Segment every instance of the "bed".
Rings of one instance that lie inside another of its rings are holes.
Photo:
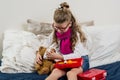
[[[46,80],[44,79],[48,76],[46,75],[38,75],[36,72],[32,73],[1,73],[0,71],[0,80]],[[97,68],[107,70],[107,79],[105,80],[119,80],[120,78],[120,61],[116,62],[109,64],[96,67],[94,68]],[[65,77],[64,77],[59,80],[64,80],[67,78]]]
[[[48,23],[39,23],[34,21],[28,20],[27,22],[29,23],[28,27],[23,30],[7,30],[4,32],[3,47],[2,58],[0,61],[0,80],[43,80],[49,75],[38,75],[34,68],[35,53],[37,49],[38,49],[40,45],[43,45],[44,40],[46,40],[48,35],[51,33],[52,29],[50,26],[52,25]],[[107,71],[107,80],[119,80],[120,78],[120,25],[107,25],[103,26],[93,26],[87,27],[89,26],[83,26],[84,33],[85,31],[88,38],[87,47],[90,51],[89,57],[90,59],[90,68],[96,68],[103,69]],[[66,80],[66,76],[63,77],[58,80]],[[112,35],[112,39],[111,37]],[[89,36],[90,35],[92,36]]]

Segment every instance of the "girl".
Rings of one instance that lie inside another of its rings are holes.
[[[47,58],[57,60],[65,60],[69,59],[78,58],[82,57],[84,60],[83,64],[82,66],[77,68],[73,68],[69,70],[65,71],[67,70],[62,70],[55,68],[53,70],[50,75],[45,79],[48,80],[57,80],[61,77],[65,75],[66,75],[68,80],[77,80],[77,74],[80,73],[81,73],[86,70],[89,69],[89,63],[88,54],[88,50],[82,45],[86,42],[86,38],[85,35],[82,31],[80,26],[77,23],[75,18],[69,8],[69,5],[65,2],[64,2],[60,4],[60,7],[55,10],[54,15],[54,21],[52,25],[54,29],[54,32],[51,34],[49,39],[47,43],[50,44],[50,45],[55,43],[57,46],[56,48],[55,46],[56,52],[48,51],[46,51],[46,54]],[[38,54],[37,53],[36,62],[40,64],[42,63],[41,59],[42,60],[41,56]]]

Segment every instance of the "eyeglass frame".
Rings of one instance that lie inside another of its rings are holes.
[[[64,27],[60,27],[54,26],[54,22],[52,25],[52,26],[54,29],[62,31],[67,29],[69,27],[69,23],[70,24],[72,23],[70,22],[65,26],[67,27],[62,28]]]

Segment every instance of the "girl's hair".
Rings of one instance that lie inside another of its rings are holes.
[[[54,17],[53,17],[55,22],[58,23],[64,23],[66,21],[71,21],[72,23],[71,29],[72,29],[71,41],[72,43],[72,49],[74,50],[75,45],[78,40],[77,31],[79,33],[80,39],[81,42],[85,42],[86,40],[86,39],[85,35],[81,29],[81,26],[77,24],[79,23],[76,22],[76,20],[69,8],[69,6],[66,2],[62,2],[64,3],[61,3],[59,8],[56,9],[54,13]],[[57,38],[55,34],[55,30],[54,33],[53,42],[56,42],[58,44]]]

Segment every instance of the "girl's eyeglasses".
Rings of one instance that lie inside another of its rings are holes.
[[[54,29],[59,30],[66,30],[68,28],[70,23],[67,24],[66,27],[59,27],[54,25],[54,24],[53,22],[52,26]]]

